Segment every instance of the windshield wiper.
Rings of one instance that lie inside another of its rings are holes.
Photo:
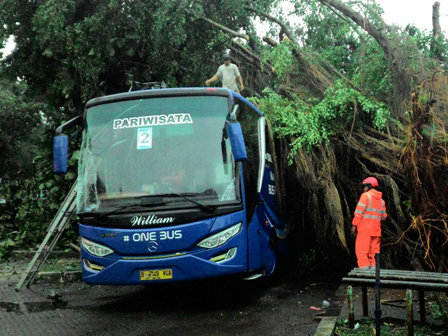
[[[163,197],[170,197],[174,196],[182,198],[191,202],[197,205],[202,209],[208,212],[214,212],[215,210],[215,208],[209,206],[201,203],[192,199],[188,197],[187,198],[187,194],[189,196],[201,195],[197,193],[167,193],[165,194],[159,194],[156,196]]]
[[[173,196],[182,198],[191,202],[197,205],[202,209],[208,212],[214,212],[215,208],[209,206],[196,201],[186,196],[186,195],[190,196],[201,195],[197,193],[165,193],[167,194],[148,195],[144,195],[137,198],[140,199],[140,203],[134,203],[121,206],[111,211],[104,213],[100,213],[97,218],[98,220],[128,208],[137,207],[150,207],[167,204],[167,202],[163,201],[163,197],[173,197]]]
[[[133,207],[149,207],[161,205],[167,204],[160,199],[162,198],[157,198],[157,200],[157,202],[148,202],[143,200],[149,197],[145,195],[145,196],[138,197],[142,200],[141,201],[140,203],[134,203],[121,206],[111,211],[104,213],[100,213],[97,218],[97,219],[101,219],[110,215],[118,212],[125,209]],[[154,201],[156,200],[154,197]]]

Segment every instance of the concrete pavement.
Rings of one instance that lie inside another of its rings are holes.
[[[179,335],[186,336],[209,335],[216,336],[239,335],[306,336],[313,335],[320,321],[310,306],[320,306],[323,300],[330,300],[338,285],[305,279],[302,276],[279,272],[276,276],[255,281],[245,281],[230,279],[209,280],[200,282],[157,284],[148,287],[138,286],[115,287],[101,286],[91,286],[81,283],[37,283],[18,292],[14,289],[19,278],[19,274],[1,277],[0,284],[0,335],[46,335],[151,335],[166,336]]]

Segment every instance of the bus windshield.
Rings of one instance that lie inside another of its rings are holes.
[[[229,109],[227,97],[214,96],[183,96],[181,97],[155,97],[114,102],[93,106],[86,111],[86,122],[83,132],[78,178],[77,199],[77,209],[79,213],[87,213],[109,211],[138,198],[167,198],[180,194],[208,205],[219,205],[229,201],[240,201],[235,185],[235,166],[228,137],[225,131],[225,123]],[[172,197],[172,206],[199,206],[181,197]]]

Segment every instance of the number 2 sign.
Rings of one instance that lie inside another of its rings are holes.
[[[152,127],[148,127],[150,128],[138,128],[137,145],[137,149],[143,149],[152,148]]]

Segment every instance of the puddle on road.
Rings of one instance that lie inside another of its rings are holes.
[[[35,313],[47,311],[58,310],[67,308],[68,302],[64,301],[50,302],[52,301],[43,301],[39,302],[25,302],[23,303],[26,308],[26,312]],[[22,310],[19,303],[15,302],[0,302],[0,311],[11,312],[15,312],[20,314],[24,314]]]
[[[60,301],[54,302],[42,301],[44,302],[25,302],[24,304],[26,307],[28,312],[41,312],[55,310],[68,308],[67,307],[68,302],[64,301]]]
[[[22,313],[20,309],[20,307],[19,303],[13,302],[0,302],[0,309],[4,310],[7,312],[15,312]]]

